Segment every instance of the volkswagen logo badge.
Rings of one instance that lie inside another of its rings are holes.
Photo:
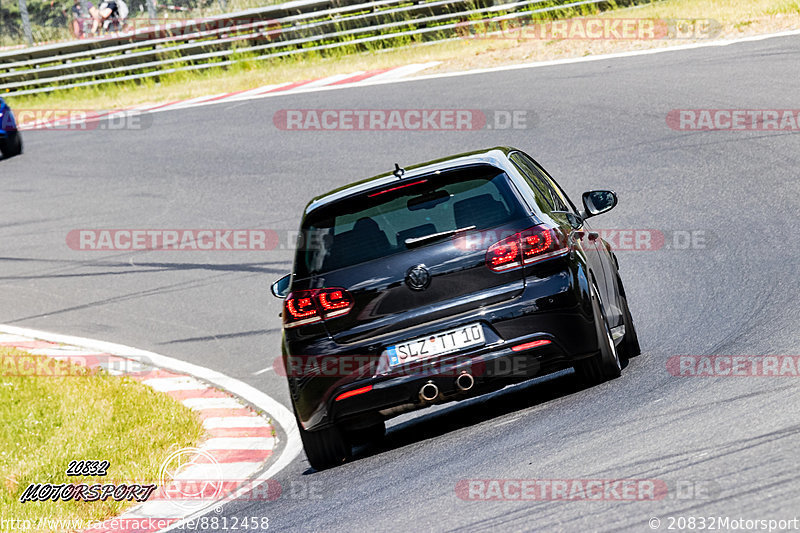
[[[424,265],[420,264],[409,269],[406,273],[405,281],[409,288],[417,291],[426,289],[429,285],[431,281],[430,273]]]

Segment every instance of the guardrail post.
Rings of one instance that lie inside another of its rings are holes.
[[[156,9],[154,4],[154,0],[146,0],[148,15],[149,21],[151,24],[155,23],[157,16]]]
[[[26,0],[18,0],[19,7],[25,38],[28,46],[33,46],[33,40],[29,16],[27,8]]]
[[[89,0],[81,0],[81,8],[82,16],[87,17],[87,19],[82,18],[79,20],[81,35],[85,35],[88,34],[87,25],[91,30],[91,20],[89,8]]]

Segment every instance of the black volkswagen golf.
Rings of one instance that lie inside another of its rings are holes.
[[[613,191],[599,190],[585,192],[578,209],[548,173],[528,155],[514,148],[502,147],[437,160],[358,182],[313,199],[305,210],[292,273],[273,283],[272,293],[284,300],[282,354],[299,429],[309,463],[318,470],[346,461],[355,442],[382,437],[387,418],[436,403],[462,399],[571,366],[580,379],[594,384],[620,376],[623,360],[639,354],[639,346],[613,250],[585,220],[614,208],[618,199]]]

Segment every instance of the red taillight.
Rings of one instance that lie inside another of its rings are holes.
[[[323,289],[318,293],[318,298],[326,319],[346,314],[352,307],[353,301],[348,292],[343,289]]]
[[[368,197],[372,197],[376,196],[397,190],[419,184],[427,182],[427,179],[423,179],[417,181],[393,187],[374,193],[368,194]]]
[[[536,229],[531,229],[520,233],[523,255],[523,257],[527,259],[546,252],[552,245],[553,241],[552,230],[536,231]]]
[[[568,250],[566,240],[559,230],[545,225],[539,225],[517,233],[490,246],[486,255],[486,262],[488,267],[495,272],[500,272],[565,254]]]
[[[286,306],[292,318],[297,320],[314,316],[318,313],[311,297],[300,297],[298,298],[291,298],[287,299]]]
[[[373,389],[372,384],[367,386],[363,387],[342,393],[335,398],[335,401],[339,401],[347,398],[366,393]]]
[[[487,252],[486,260],[488,267],[495,271],[501,271],[506,270],[520,266],[519,241],[519,234],[515,234],[490,246]]]
[[[294,327],[326,320],[347,314],[353,306],[353,300],[349,292],[341,288],[322,288],[324,289],[302,290],[290,293],[285,300],[284,305],[285,310],[283,317],[285,327]]]
[[[518,345],[512,347],[511,350],[516,352],[530,349],[550,344],[551,342],[550,340],[542,339]]]
[[[283,319],[285,327],[294,327],[321,321],[322,320],[314,296],[316,291],[303,290],[295,292],[289,294],[285,300],[284,307]]]

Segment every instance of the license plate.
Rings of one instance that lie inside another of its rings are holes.
[[[394,366],[409,362],[428,358],[456,351],[468,347],[481,345],[485,343],[483,328],[480,324],[476,323],[445,331],[432,334],[412,340],[390,346],[386,349],[389,359],[389,365]]]

